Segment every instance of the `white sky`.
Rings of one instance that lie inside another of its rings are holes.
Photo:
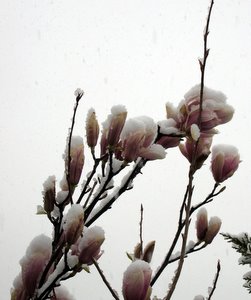
[[[74,100],[73,91],[79,86],[86,91],[77,116],[78,122],[75,133],[82,136],[86,113],[89,107],[95,107],[99,120],[103,121],[113,104],[125,104],[130,116],[149,115],[157,121],[165,118],[165,102],[170,101],[177,104],[189,88],[199,82],[200,74],[197,60],[202,54],[202,37],[209,1],[205,0],[154,0],[109,0],[105,1],[89,0],[42,0],[2,0],[0,14],[0,74],[1,82],[0,97],[1,101],[0,134],[1,179],[0,242],[2,275],[0,285],[1,299],[8,299],[12,281],[19,271],[18,262],[32,238],[41,233],[51,234],[51,228],[45,217],[35,215],[36,205],[42,203],[41,191],[44,180],[53,173],[60,181],[63,171],[62,155],[65,145],[65,140],[70,121]],[[228,97],[228,101],[237,110],[232,122],[219,128],[221,133],[215,138],[215,142],[235,144],[239,149],[243,161],[235,177],[226,182],[227,190],[207,207],[209,216],[216,215],[223,219],[222,231],[236,233],[250,230],[251,187],[250,183],[251,167],[250,151],[251,143],[250,127],[251,63],[251,2],[247,0],[215,0],[209,39],[210,53],[206,76],[206,85],[224,92]],[[144,170],[144,175],[136,179],[134,190],[123,196],[109,213],[96,223],[106,230],[105,253],[99,263],[115,289],[121,290],[122,275],[129,262],[125,255],[126,250],[130,252],[138,241],[138,229],[140,202],[145,206],[144,241],[156,240],[156,249],[152,266],[154,271],[163,258],[176,227],[179,208],[185,188],[188,163],[176,150],[168,151],[167,158],[163,161],[149,163]],[[221,259],[222,267],[219,284],[214,299],[248,299],[249,295],[243,287],[242,275],[249,269],[238,266],[238,256],[220,235],[212,245],[197,255],[192,255],[187,259],[183,274],[173,299],[192,299],[197,294],[207,295],[207,288],[212,282],[215,273],[217,260]],[[110,299],[111,296],[93,270],[92,275],[82,273],[67,286],[78,299]],[[195,203],[210,192],[213,183],[207,165],[199,173],[195,194]],[[154,293],[163,298],[173,273],[172,267],[154,287]]]

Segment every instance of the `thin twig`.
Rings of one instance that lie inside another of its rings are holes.
[[[97,270],[103,281],[111,293],[114,299],[119,300],[119,298],[116,291],[112,288],[110,284],[107,280],[103,272],[99,266],[97,262],[93,257],[92,260],[92,261]]]
[[[186,250],[185,259],[188,255],[189,254],[195,253],[203,249],[207,246],[209,245],[205,243],[200,246],[201,247],[196,248],[199,244],[200,243],[196,243],[195,246],[187,251]],[[178,256],[174,258],[169,260],[169,264],[170,264],[180,259],[180,256]]]
[[[87,206],[90,199],[97,184],[97,181],[95,181],[92,187],[89,191],[88,197],[87,198],[83,206],[83,208],[87,208],[85,207]]]
[[[204,86],[205,72],[206,64],[209,53],[209,49],[207,47],[207,40],[209,33],[209,26],[211,17],[212,7],[213,9],[214,0],[211,0],[211,2],[208,13],[205,30],[204,31],[204,46],[203,61],[199,60],[200,67],[201,71],[200,92],[200,105],[199,110],[198,125],[199,129],[201,124],[202,118],[202,113],[203,105],[202,107],[203,101]]]
[[[178,226],[177,230],[172,243],[161,265],[156,272],[151,281],[151,286],[153,286],[168,264],[172,262],[170,258],[177,243],[179,239],[181,233],[185,225],[185,221],[183,220],[182,219],[183,210],[185,206],[184,200],[185,202],[187,195],[187,191],[186,191],[182,205],[180,210],[180,214]],[[212,198],[218,195],[220,192],[215,193],[216,187],[219,186],[215,184],[210,194],[200,203],[190,208],[190,217],[197,209],[203,205],[207,204],[213,200]]]
[[[169,263],[170,258],[176,245],[178,241],[183,228],[185,224],[183,220],[182,219],[183,214],[186,200],[187,198],[188,193],[188,189],[187,187],[183,200],[182,205],[181,205],[179,218],[178,227],[172,243],[167,253],[163,262],[156,272],[151,281],[150,285],[153,286],[157,280]]]
[[[77,201],[76,202],[78,205],[82,200],[82,199],[87,192],[89,184],[91,181],[91,180],[95,174],[96,172],[96,170],[100,162],[100,159],[95,159],[94,165],[92,170],[90,174],[89,176],[88,174],[88,176],[82,191]],[[85,206],[84,207],[85,209]]]
[[[219,274],[221,269],[220,261],[218,259],[217,265],[217,269],[215,277],[213,284],[213,286],[209,294],[209,297],[206,299],[210,300],[212,297],[216,289],[217,283],[219,278]]]
[[[86,221],[85,226],[89,227],[93,222],[94,222],[103,214],[109,209],[111,208],[112,204],[116,201],[119,196],[129,189],[129,187],[131,184],[134,178],[140,173],[141,173],[141,169],[146,165],[144,164],[148,161],[142,158],[137,162],[136,162],[133,169],[128,176],[124,183],[111,198],[101,209],[96,212],[94,216],[93,216],[88,220]],[[100,192],[98,196],[97,194],[97,197],[100,196]],[[101,195],[103,193],[102,191]]]
[[[189,177],[188,192],[188,196],[185,210],[186,212],[185,225],[183,237],[180,257],[178,267],[175,273],[172,283],[165,299],[167,300],[171,299],[171,297],[175,289],[182,270],[185,257],[186,253],[186,249],[188,234],[190,222],[190,212],[192,197],[194,188],[192,184],[193,184],[193,174],[191,171]],[[190,172],[193,167],[191,164]]]
[[[205,199],[205,200],[192,207],[191,206],[190,215],[196,210],[200,207],[211,202],[212,200],[213,202],[213,198],[219,195],[224,189],[221,189],[219,192],[215,193],[216,189],[219,185],[220,184],[216,183],[215,182],[213,190],[211,192]]]
[[[68,142],[67,162],[66,177],[68,188],[69,193],[67,197],[68,201],[70,198],[70,202],[73,203],[72,196],[70,181],[70,173],[71,155],[71,143],[73,131],[75,123],[76,113],[78,108],[79,102],[83,95],[84,94],[79,94],[76,96],[75,105],[73,110],[73,114],[72,121],[69,133]]]
[[[140,213],[141,211],[140,218],[140,224],[139,222],[140,228],[140,255],[142,255],[143,251],[143,206],[141,203],[141,208]]]

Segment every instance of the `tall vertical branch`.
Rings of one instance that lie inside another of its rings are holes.
[[[206,64],[210,49],[208,49],[207,45],[207,41],[209,33],[209,26],[211,17],[212,9],[214,4],[214,0],[211,0],[211,3],[209,8],[208,15],[205,28],[204,31],[204,50],[202,62],[200,59],[199,62],[201,71],[200,88],[200,103],[198,121],[198,125],[200,129],[200,127],[202,118],[203,100],[204,88],[205,72]]]
[[[73,202],[72,198],[72,194],[70,182],[70,173],[71,155],[71,144],[74,126],[75,124],[76,113],[78,108],[79,102],[83,95],[83,91],[78,89],[75,92],[76,98],[73,114],[71,126],[69,132],[68,142],[67,149],[67,160],[66,173],[66,177],[68,188],[69,193],[67,198],[68,202],[70,200],[71,204]]]
[[[196,157],[198,145],[198,140],[194,149],[193,157],[192,161],[190,165],[189,174],[189,180],[187,188],[188,193],[184,208],[185,208],[185,221],[184,232],[182,238],[182,242],[181,253],[178,266],[166,297],[165,300],[170,300],[175,289],[181,273],[183,266],[186,253],[186,248],[188,236],[190,221],[190,212],[194,187],[193,184],[194,173],[196,172],[195,163],[196,165]],[[200,98],[199,113],[197,123],[198,121],[198,127],[200,128],[202,120],[203,101],[204,83],[206,64],[209,53],[209,49],[207,47],[207,42],[209,31],[209,27],[211,15],[212,10],[214,2],[215,1],[211,0],[211,2],[208,13],[204,35],[204,48],[203,59],[199,61],[201,71],[200,94]]]

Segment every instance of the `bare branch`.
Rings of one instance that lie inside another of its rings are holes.
[[[209,294],[209,297],[206,299],[210,300],[212,297],[215,291],[219,277],[219,275],[221,268],[220,262],[218,259],[217,265],[217,269],[215,277],[213,284],[213,286]]]
[[[141,208],[140,213],[141,211],[140,221],[139,226],[140,224],[140,255],[142,255],[143,251],[143,206],[141,203]]]
[[[113,289],[107,280],[103,272],[99,266],[97,262],[93,257],[92,260],[92,261],[97,270],[103,281],[111,293],[114,299],[119,300],[119,298],[116,291]]]
[[[192,161],[190,165],[189,176],[189,181],[187,189],[188,193],[187,202],[183,205],[185,205],[185,214],[186,212],[185,221],[184,232],[182,242],[181,253],[180,258],[177,269],[174,276],[172,283],[165,299],[167,300],[171,299],[173,293],[175,289],[181,273],[183,266],[186,253],[186,247],[188,236],[190,221],[190,212],[194,187],[193,184],[193,177],[196,170],[195,166],[196,162],[196,155],[198,147],[198,140],[194,150]],[[205,71],[206,63],[209,52],[207,48],[207,39],[209,32],[209,26],[212,9],[214,2],[215,1],[211,0],[211,3],[209,9],[204,36],[204,52],[203,61],[200,61],[201,76],[200,99],[200,103],[198,119],[198,125],[200,129],[200,127],[202,116],[202,111],[204,83]]]

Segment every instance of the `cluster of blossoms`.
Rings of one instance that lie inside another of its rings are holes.
[[[240,159],[238,151],[235,147],[226,145],[218,145],[211,148],[213,137],[217,132],[216,127],[231,120],[235,109],[227,104],[225,95],[204,87],[202,103],[199,84],[185,94],[184,98],[176,108],[171,103],[166,104],[166,110],[167,118],[157,123],[149,117],[143,116],[127,119],[127,109],[122,105],[114,106],[102,126],[101,134],[95,111],[92,107],[88,112],[86,120],[86,143],[90,150],[94,164],[93,170],[86,172],[86,178],[83,183],[80,195],[74,200],[75,190],[81,179],[86,155],[83,137],[73,136],[71,131],[67,141],[67,146],[64,154],[65,168],[65,174],[60,183],[60,191],[56,191],[56,176],[50,176],[44,183],[43,199],[44,203],[39,208],[38,213],[47,215],[54,228],[53,238],[42,236],[35,238],[31,243],[24,258],[20,261],[21,267],[21,273],[14,282],[11,296],[11,300],[29,300],[58,299],[65,300],[74,299],[61,285],[61,281],[74,276],[82,270],[88,271],[90,265],[95,264],[102,254],[101,247],[105,239],[104,230],[97,226],[90,226],[104,213],[108,210],[121,194],[132,188],[132,182],[147,162],[158,159],[164,159],[168,148],[177,147],[190,163],[193,174],[202,167],[212,151],[211,169],[215,182],[215,188],[234,174],[240,164]],[[153,282],[153,274],[150,263],[154,248],[155,242],[151,242],[142,250],[142,243],[136,247],[134,253],[131,257],[132,261],[124,274],[122,288],[122,294],[125,300],[150,300]],[[197,215],[196,227],[198,242],[190,244],[186,250],[186,254],[197,251],[203,241],[205,246],[210,244],[220,229],[221,223],[219,217],[213,217],[208,222],[206,209],[201,208]],[[122,180],[120,186],[114,187],[113,178],[125,170],[129,165],[131,168]],[[171,251],[165,263],[165,267],[170,263],[178,260],[180,256],[174,256]],[[203,205],[209,203],[208,198],[191,209],[190,214]],[[84,93],[80,90],[76,94],[77,105]],[[180,235],[185,223],[181,220],[178,231]],[[97,144],[100,148],[100,154],[97,158]],[[217,194],[211,193],[212,198]],[[98,167],[101,174],[97,173]]]

